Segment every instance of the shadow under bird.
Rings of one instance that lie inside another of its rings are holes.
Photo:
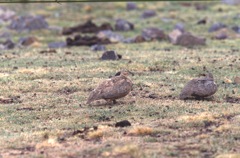
[[[212,73],[208,73],[203,77],[193,79],[187,83],[183,89],[182,90],[180,94],[179,98],[183,100],[184,99],[188,99],[193,97],[198,98],[202,98],[210,96],[216,93],[217,89],[218,89],[213,77]]]
[[[106,80],[99,84],[90,94],[87,101],[87,104],[89,104],[94,101],[97,100],[103,99],[107,101],[108,102],[113,101],[111,102],[116,103],[116,99],[118,99],[124,97],[129,94],[129,93],[132,89],[133,84],[131,80],[128,76],[129,74],[133,74],[129,71],[124,70],[120,72],[120,74],[118,73],[114,76],[109,79]]]

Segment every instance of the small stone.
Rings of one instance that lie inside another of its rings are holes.
[[[207,19],[205,18],[202,19],[197,22],[198,25],[202,24],[206,24],[207,23]]]
[[[164,31],[161,30],[161,29],[153,27],[148,27],[150,28],[146,28],[142,30],[142,37],[146,40],[154,40],[152,39],[164,40],[166,39],[166,35],[165,35]]]
[[[105,31],[100,31],[97,35],[98,38],[103,39],[107,39],[112,43],[116,43],[121,42],[125,39],[124,38],[122,35],[112,32],[114,31],[108,30],[103,30]]]
[[[120,31],[125,31],[134,30],[134,25],[131,23],[123,19],[117,19],[115,26],[115,30]]]
[[[232,29],[233,30],[237,33],[240,34],[240,26],[233,26]]]
[[[126,9],[129,11],[137,9],[137,6],[135,2],[128,2],[126,6]]]
[[[43,29],[47,29],[49,25],[48,24],[45,20],[46,19],[42,16],[31,16],[27,15],[29,16],[20,16],[17,18],[12,20],[11,24],[7,27],[10,29],[16,30],[20,32],[24,30],[30,31],[34,30]]]
[[[224,28],[228,27],[224,24],[220,23],[216,23],[214,24],[210,27],[208,31],[211,32],[217,31],[223,28]]]
[[[124,121],[117,122],[115,125],[115,127],[124,127],[131,126],[131,123],[127,120],[122,120]]]
[[[177,23],[174,28],[175,29],[176,29],[182,32],[182,33],[186,31],[185,30],[184,24],[180,23]]]
[[[223,3],[230,5],[239,5],[240,3],[240,1],[238,0],[222,0]]]
[[[227,39],[228,38],[227,34],[223,33],[220,33],[216,35],[215,38],[215,39],[222,40]]]
[[[118,54],[114,51],[108,51],[104,52],[101,58],[101,60],[118,60],[119,59]]]
[[[198,45],[205,45],[206,39],[204,38],[199,37],[195,36],[188,32],[187,32],[185,33],[184,33],[177,38],[176,43],[178,45],[184,46],[187,47],[192,47]]]
[[[15,45],[12,41],[13,40],[8,39],[4,42],[1,42],[0,45],[0,49],[12,49],[16,46]]]
[[[141,17],[145,19],[146,18],[150,18],[156,16],[156,12],[153,10],[147,10],[143,12],[141,16]]]
[[[237,75],[234,79],[234,83],[239,84],[240,84],[240,77],[238,76]]]
[[[52,43],[48,43],[48,47],[51,48],[63,48],[67,46],[67,43],[65,42],[50,42]]]
[[[106,49],[105,45],[97,44],[93,45],[92,45],[90,49],[93,51],[105,51]]]

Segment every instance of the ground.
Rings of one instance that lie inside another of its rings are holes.
[[[185,29],[195,35],[207,38],[206,45],[190,48],[174,45],[167,41],[157,41],[128,44],[119,43],[107,45],[107,50],[113,50],[122,55],[122,59],[115,61],[103,61],[99,60],[103,52],[92,52],[89,47],[73,47],[56,49],[56,53],[39,53],[43,50],[47,50],[47,43],[54,41],[64,41],[66,37],[56,31],[46,30],[19,33],[11,30],[15,42],[19,37],[31,35],[36,37],[40,40],[32,46],[10,50],[1,51],[0,74],[0,157],[130,157],[240,157],[240,109],[239,102],[240,92],[239,85],[234,82],[234,78],[240,75],[239,38],[222,40],[214,40],[208,29],[214,22],[223,22],[230,27],[239,24],[240,18],[236,18],[239,8],[222,4],[218,2],[187,3],[179,2],[145,2],[137,3],[139,9],[135,11],[126,11],[124,2],[117,3],[100,3],[26,4],[15,6],[8,4],[4,5],[13,9],[20,14],[40,14],[45,16],[50,26],[56,26],[65,27],[83,23],[90,18],[97,23],[109,22],[114,25],[114,20],[120,17],[128,20],[135,24],[135,30],[127,32],[118,32],[127,37],[139,35],[142,29],[149,26],[161,27],[166,33],[171,31],[176,23],[181,22],[185,24]],[[127,69],[133,72],[135,76],[130,76],[134,84],[132,92],[126,97],[118,100],[117,105],[109,105],[103,100],[86,106],[86,100],[90,92],[100,82],[122,69]],[[191,100],[183,101],[178,99],[178,95],[186,82],[204,72],[205,69],[211,71],[219,87],[217,92],[213,97],[206,100]],[[157,16],[144,20],[140,19],[141,13],[147,9],[157,10]],[[122,127],[115,127],[116,121],[128,120],[132,126]],[[197,21],[206,17],[209,19],[206,25],[197,25]],[[194,4],[200,4],[208,8],[205,10],[196,10]],[[165,22],[162,18],[169,19]]]

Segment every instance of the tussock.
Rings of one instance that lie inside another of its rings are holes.
[[[128,134],[129,135],[137,135],[135,136],[140,135],[149,135],[153,133],[153,129],[149,127],[135,127],[129,131]]]

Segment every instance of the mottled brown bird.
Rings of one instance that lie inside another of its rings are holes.
[[[113,101],[113,103],[116,103],[116,99],[118,99],[126,96],[132,89],[132,84],[133,86],[131,79],[127,77],[131,72],[124,70],[120,72],[120,75],[111,77],[111,78],[104,81],[98,85],[98,87],[93,90],[90,94],[87,101],[87,104],[89,104],[94,101],[97,100],[104,99],[107,101]]]
[[[213,75],[210,73],[206,73],[204,77],[197,78],[192,80],[188,82],[182,90],[180,94],[180,99],[186,99],[194,97],[197,98],[202,98],[210,96],[214,94],[217,90],[217,86],[215,82],[214,81]]]

